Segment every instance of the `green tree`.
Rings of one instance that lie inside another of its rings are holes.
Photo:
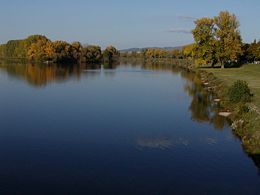
[[[229,101],[233,103],[244,102],[242,103],[250,102],[252,94],[249,87],[247,82],[246,81],[238,80],[229,88],[228,94],[229,96]]]

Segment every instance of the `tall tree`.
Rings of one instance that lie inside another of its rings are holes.
[[[217,57],[221,65],[224,69],[224,65],[230,62],[236,62],[241,54],[242,54],[242,42],[239,30],[238,31],[239,26],[239,22],[234,14],[231,14],[227,11],[223,11],[219,13],[219,16],[215,17],[214,16],[215,28],[215,34],[217,42]]]
[[[196,57],[200,59],[202,59],[207,63],[211,63],[213,66],[216,62],[216,52],[215,48],[216,44],[216,41],[214,33],[214,19],[205,17],[195,21],[195,25],[196,25],[195,29],[192,31],[195,41],[194,49]]]

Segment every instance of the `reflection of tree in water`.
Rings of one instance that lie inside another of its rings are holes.
[[[5,70],[10,77],[26,80],[30,85],[38,87],[45,86],[53,82],[63,82],[73,78],[80,79],[82,73],[88,77],[95,77],[100,75],[102,68],[102,64],[79,64],[81,65],[73,64],[63,64],[65,65],[57,64],[36,64],[23,62],[17,61],[19,62],[10,61],[12,62],[4,61],[0,61],[0,66],[1,70]],[[114,70],[120,65],[120,61],[114,61],[111,63],[107,63],[103,65],[104,70],[104,76],[111,77],[115,75],[115,71],[108,71],[110,70]]]
[[[122,58],[120,62],[122,64],[126,65],[130,65],[134,67],[137,66],[141,66],[143,69],[148,70],[171,72],[178,69],[179,71],[180,69],[172,65],[176,64],[175,65],[183,64],[187,63],[187,60],[177,59],[166,59],[168,58],[162,59],[153,59],[135,58]]]
[[[192,97],[192,101],[189,109],[192,111],[192,118],[197,121],[200,122],[206,122],[210,120],[210,116],[211,108],[209,102],[209,98],[208,94],[201,91],[200,86],[195,84],[187,84],[185,88]]]
[[[15,63],[16,64],[11,63],[9,64],[5,64],[1,66],[4,70],[5,69],[9,76],[13,77],[14,78],[24,79],[25,80],[30,84],[34,86],[44,86],[48,84],[49,83],[57,81],[64,81],[68,79],[69,78],[74,78],[79,79],[80,77],[80,67],[76,65],[57,65],[35,64]]]
[[[110,62],[112,61],[106,62],[105,62],[103,66],[104,72],[104,76],[106,76],[108,78],[112,78],[116,75],[116,71],[115,71],[120,64],[120,61],[116,60],[117,61],[114,61]]]
[[[9,76],[16,78],[26,80],[30,84],[37,87],[45,86],[50,83],[55,82],[63,82],[72,78],[80,79],[81,74],[87,75],[89,77],[95,77],[101,74],[102,64],[83,64],[79,65],[75,64],[68,64],[64,65],[58,64],[36,64],[21,62],[0,62],[0,68],[6,71]],[[104,70],[112,70],[117,68],[120,63],[118,62],[109,63],[104,65]],[[110,77],[115,75],[115,71],[104,71],[104,75]]]
[[[86,64],[82,64],[81,67],[81,71],[82,77],[83,75],[89,79],[93,79],[99,76],[100,76],[101,72],[102,65],[99,63],[100,64],[94,63],[90,63]]]
[[[142,58],[120,58],[120,64],[125,65],[130,65],[134,67],[137,66],[142,66],[145,60]]]
[[[173,68],[174,69],[172,64],[171,61],[163,60],[165,61],[155,61],[147,60],[143,62],[142,67],[147,70],[157,71],[172,72]]]
[[[117,60],[115,61],[104,62],[104,66],[103,64],[104,69],[109,70],[113,70],[117,68],[120,64],[120,61]]]
[[[213,98],[213,94],[205,90],[201,82],[200,78],[196,73],[192,73],[187,71],[182,71],[181,73],[182,77],[186,79],[187,81],[186,86],[185,84],[185,89],[188,93],[192,99],[189,109],[190,109],[192,115],[192,119],[199,122],[208,122],[212,124],[213,124],[216,129],[223,129],[227,124],[227,120],[223,117],[219,116],[219,109],[220,109],[218,105],[214,103]]]
[[[103,65],[99,64],[92,64],[88,63],[90,64],[85,64],[81,65],[82,69],[85,70],[101,70],[101,66]]]

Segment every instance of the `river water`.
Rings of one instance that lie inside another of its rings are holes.
[[[219,108],[212,100],[213,96],[206,91],[201,84],[198,75],[174,67],[156,63],[134,64],[121,63],[114,65],[69,66],[21,64],[8,64],[1,62],[0,68],[0,194],[143,194],[247,194],[258,194],[260,190],[260,184],[259,157],[247,155],[241,146],[241,142],[232,132],[229,121],[218,115]]]

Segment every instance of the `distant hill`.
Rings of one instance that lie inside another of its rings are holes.
[[[177,50],[181,50],[183,47],[184,46],[180,46],[176,47],[153,47],[137,48],[132,48],[120,50],[120,52],[138,52],[142,51],[146,49],[160,49],[169,51],[171,50],[175,50],[173,49]]]

